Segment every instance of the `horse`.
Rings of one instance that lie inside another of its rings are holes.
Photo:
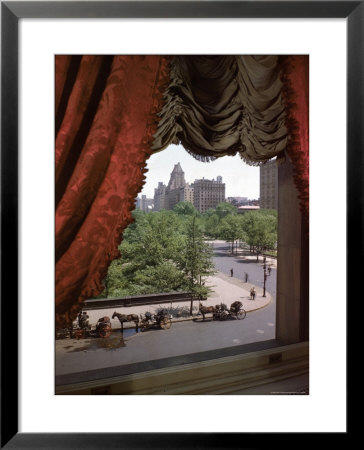
[[[210,313],[214,314],[215,312],[215,307],[213,306],[207,306],[209,307],[203,306],[200,302],[199,306],[199,310],[201,313],[203,317],[203,321],[205,321],[205,314]]]
[[[138,331],[139,317],[137,314],[131,314],[125,315],[127,314],[122,314],[115,312],[114,311],[112,318],[113,320],[116,316],[120,322],[121,326],[121,330],[123,331],[123,323],[126,322],[134,322],[136,327],[136,331]]]

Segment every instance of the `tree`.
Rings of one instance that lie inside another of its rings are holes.
[[[231,242],[231,249],[232,255],[234,252],[234,243],[239,239],[244,239],[245,235],[243,227],[243,218],[239,215],[229,215],[222,219],[218,229],[219,237],[227,241],[227,242]]]
[[[186,215],[190,216],[193,215],[197,215],[198,213],[197,209],[194,206],[191,202],[185,202],[187,201],[183,202],[178,202],[175,206],[173,210],[176,214],[181,215]]]
[[[219,217],[214,213],[204,217],[204,225],[205,233],[209,236],[215,239],[219,236],[218,235]]]
[[[110,297],[115,296],[136,295],[175,290],[184,289],[183,282],[183,274],[176,264],[176,257],[183,249],[184,244],[183,225],[176,214],[171,211],[163,211],[155,213],[143,214],[136,213],[134,222],[124,232],[124,239],[120,246],[121,257],[110,265],[106,279],[104,280],[105,290],[103,294]]]
[[[243,219],[243,226],[246,236],[246,240],[248,244],[256,249],[257,253],[257,261],[259,257],[259,253],[264,249],[274,248],[277,241],[277,217],[276,215],[263,212],[249,212],[244,214]]]
[[[229,203],[225,202],[222,202],[217,205],[215,212],[219,218],[220,221],[225,217],[232,214],[237,214],[237,208],[233,205]]]
[[[164,261],[155,266],[149,266],[144,269],[137,272],[134,277],[135,285],[140,293],[157,293],[184,290],[185,288],[185,284],[180,271],[177,266],[169,261]],[[134,291],[136,296],[138,293]]]
[[[193,307],[193,300],[194,296],[203,297],[201,296],[207,295],[210,289],[204,285],[202,278],[215,273],[213,261],[213,254],[212,250],[208,244],[204,242],[202,230],[198,225],[194,215],[187,224],[186,231],[185,247],[180,257],[180,267],[186,278],[188,287],[191,294],[190,314],[192,315]]]
[[[147,214],[136,214],[134,223],[130,225],[124,234],[124,239],[120,246],[121,257],[111,263],[106,277],[104,281],[105,289],[102,296],[117,297],[175,291],[190,291],[193,296],[207,294],[208,290],[202,283],[202,277],[212,273],[212,250],[203,240],[203,236],[197,215],[179,215],[172,211],[161,211]]]

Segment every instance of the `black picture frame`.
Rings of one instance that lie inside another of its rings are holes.
[[[17,324],[8,318],[17,317],[18,309],[18,146],[18,20],[24,18],[269,18],[347,18],[347,179],[347,249],[349,255],[362,254],[363,214],[363,116],[364,94],[363,86],[364,74],[364,1],[198,1],[194,2],[174,1],[139,1],[49,2],[45,1],[31,2],[3,1],[1,5],[1,312],[1,448],[18,449],[100,449],[181,448],[261,448],[262,444],[278,434],[232,433],[113,433],[71,433],[67,434],[49,433],[18,433],[18,355]],[[362,273],[363,261],[353,263],[348,258],[347,286],[354,286]],[[280,436],[280,445],[285,445],[290,438],[297,439],[296,435]],[[304,443],[309,433],[299,442]]]

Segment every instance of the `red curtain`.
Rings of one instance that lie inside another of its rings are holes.
[[[295,55],[283,58],[283,68],[282,75],[284,100],[286,105],[286,122],[289,138],[286,150],[293,164],[293,174],[295,183],[299,193],[300,204],[300,208],[307,225],[308,225],[309,209],[309,59],[308,55]]]
[[[56,255],[56,326],[68,325],[79,309],[79,303],[85,299],[99,294],[103,289],[102,282],[110,262],[118,256],[118,247],[123,229],[132,221],[131,211],[145,179],[145,167],[158,121],[157,112],[162,108],[163,94],[169,79],[169,58],[161,56],[56,56],[56,149],[55,160],[56,202],[55,237]]]

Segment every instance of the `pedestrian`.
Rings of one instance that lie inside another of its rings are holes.
[[[254,300],[255,298],[256,292],[253,286],[250,291],[251,299]]]
[[[248,274],[249,273],[245,272],[245,281],[247,284],[248,280]]]
[[[231,268],[230,271],[231,277],[233,277],[233,268]]]
[[[268,273],[270,276],[271,271],[271,267],[268,267]]]

